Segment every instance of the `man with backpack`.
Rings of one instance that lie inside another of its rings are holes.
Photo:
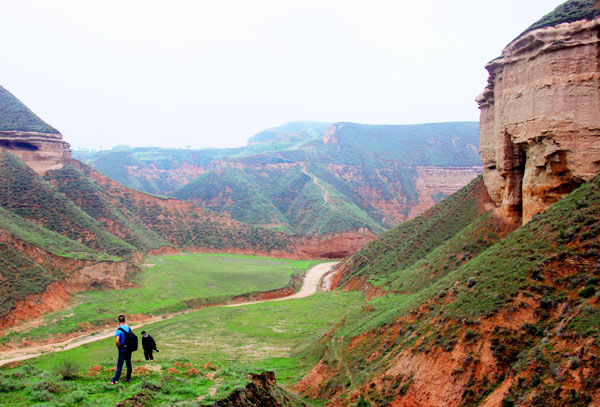
[[[118,358],[115,375],[109,384],[117,384],[122,371],[123,363],[126,363],[127,371],[125,382],[130,382],[131,380],[132,370],[131,355],[133,351],[137,350],[138,343],[137,338],[129,326],[125,322],[125,315],[119,315],[118,318],[120,325],[116,332],[116,344],[118,351]]]

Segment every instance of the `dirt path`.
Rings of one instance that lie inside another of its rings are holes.
[[[327,263],[323,263],[315,266],[306,274],[301,288],[297,293],[287,296],[271,300],[267,300],[224,305],[226,307],[235,307],[245,305],[260,303],[268,301],[279,301],[306,297],[315,293],[323,277],[327,275],[330,280],[333,276],[333,273],[329,273],[333,266],[338,262],[331,262]]]
[[[323,191],[324,195],[323,197],[324,201],[322,205],[325,206],[330,203],[329,194],[328,190],[321,184],[319,183],[318,179],[307,171],[305,163],[300,163],[302,170],[303,173],[311,178],[316,185]]]
[[[35,346],[16,349],[2,352],[0,356],[0,366],[10,363],[30,359],[48,353],[71,349],[89,343],[111,337],[115,335],[115,328],[96,333],[83,335],[60,342]],[[322,287],[328,290],[331,285],[330,281],[334,274],[330,272],[337,262],[330,262],[317,265],[310,269],[305,277],[301,288],[297,293],[287,296],[279,298],[267,300],[225,305],[222,306],[228,307],[241,306],[245,305],[307,297],[315,293],[319,284],[324,276],[327,281],[323,281]],[[138,324],[132,325],[135,330],[149,324],[194,311],[194,308],[178,313],[157,316]]]

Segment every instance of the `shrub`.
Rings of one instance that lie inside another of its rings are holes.
[[[79,376],[79,366],[73,361],[69,359],[65,359],[60,362],[60,364],[55,367],[55,373],[60,376],[64,380],[73,380]]]
[[[41,402],[50,401],[53,397],[51,393],[47,390],[35,390],[31,392],[30,400],[33,401],[37,401]]]
[[[364,395],[361,394],[361,396],[356,405],[356,407],[370,407],[370,403],[369,402],[365,400]]]
[[[588,286],[579,292],[579,296],[583,298],[589,298],[593,296],[595,294],[596,290],[594,286],[590,285],[588,285]]]
[[[67,401],[69,404],[78,405],[88,397],[88,393],[86,391],[82,390],[77,390],[73,392],[67,397]]]
[[[0,393],[14,391],[21,387],[19,386],[18,386],[16,381],[10,379],[5,377],[0,377]]]

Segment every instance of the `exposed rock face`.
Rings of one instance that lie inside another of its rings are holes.
[[[118,289],[132,285],[126,280],[129,274],[139,270],[135,264],[141,260],[140,253],[135,253],[129,260],[118,262],[99,262],[62,257],[48,252],[34,245],[16,238],[4,230],[0,230],[0,243],[14,247],[23,253],[36,264],[46,268],[61,270],[67,277],[61,281],[55,281],[48,285],[42,292],[28,295],[24,299],[16,301],[9,313],[0,316],[0,330],[40,315],[47,312],[59,310],[66,305],[72,293],[91,289],[106,288]],[[0,293],[6,295],[1,288]]]
[[[302,239],[297,243],[295,253],[298,258],[322,258],[337,259],[342,258],[351,254],[360,248],[366,243],[375,238],[377,236],[365,228],[360,228],[356,230],[317,236]]]
[[[0,148],[4,149],[17,156],[39,174],[42,174],[49,170],[61,169],[65,161],[70,158],[71,153],[70,144],[64,141],[62,134],[14,131],[0,131]]]
[[[269,407],[281,407],[286,406],[291,407],[295,406],[300,407],[307,405],[296,397],[292,396],[279,386],[277,384],[275,380],[275,374],[272,372],[263,372],[265,373],[251,375],[252,382],[247,385],[244,389],[234,391],[226,398],[218,401],[210,406],[215,407],[252,407],[256,406]]]
[[[490,195],[505,216],[524,223],[581,184],[592,179],[600,170],[600,16],[592,20],[583,20],[530,31],[510,43],[503,51],[501,57],[489,63],[485,68],[489,71],[488,86],[477,99],[481,111],[480,130],[480,152],[484,167],[483,171],[484,179]]]

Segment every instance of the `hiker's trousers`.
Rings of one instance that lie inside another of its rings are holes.
[[[119,380],[122,370],[124,361],[126,363],[127,371],[125,380],[131,380],[132,373],[131,352],[124,351],[124,352],[119,351],[117,366],[114,378],[111,380],[115,382]]]

